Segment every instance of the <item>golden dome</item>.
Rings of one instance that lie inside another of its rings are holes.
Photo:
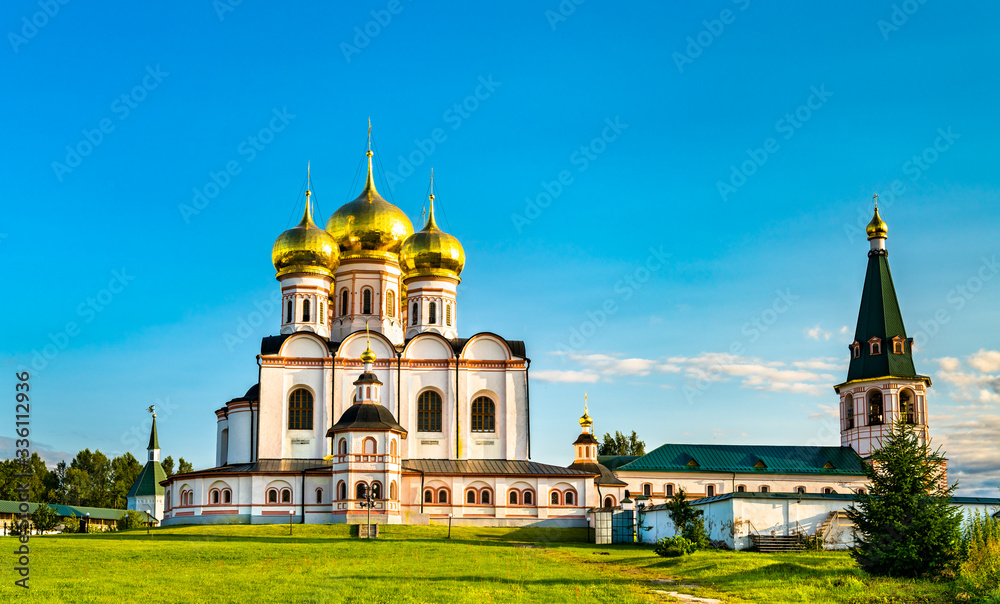
[[[460,280],[459,276],[464,268],[465,260],[464,250],[458,239],[437,227],[434,215],[434,195],[431,194],[427,224],[423,229],[406,239],[400,252],[400,264],[405,278],[420,276],[443,276]]]
[[[866,228],[867,237],[869,240],[877,238],[885,239],[887,236],[887,225],[880,217],[877,206],[876,205],[873,218]]]
[[[338,247],[336,241],[325,231],[317,227],[312,220],[311,204],[309,198],[311,193],[307,189],[304,216],[298,225],[283,232],[274,243],[272,250],[272,261],[277,273],[277,277],[292,273],[315,273],[330,276],[339,265]]]
[[[373,364],[377,359],[376,355],[370,348],[366,346],[366,350],[360,355],[360,359],[363,363],[368,364]]]
[[[344,205],[331,216],[326,225],[326,230],[340,246],[342,259],[359,258],[386,260],[396,260],[403,241],[413,233],[412,224],[404,212],[381,197],[374,186],[372,169],[372,152],[368,150],[368,171],[367,180],[363,191],[356,199]]]
[[[585,413],[579,420],[580,425],[584,428],[588,428],[593,426],[593,421],[589,414],[588,410],[588,406],[585,402]],[[585,401],[587,397],[585,393]]]

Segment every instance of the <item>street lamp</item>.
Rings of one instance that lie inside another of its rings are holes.
[[[364,501],[360,502],[360,507],[367,508],[367,537],[372,539],[372,533],[371,529],[370,516],[371,509],[376,505],[373,489],[369,487],[365,487],[364,496]]]
[[[292,523],[294,512],[295,511],[291,510],[289,512],[289,534],[291,537],[292,533]]]
[[[449,519],[449,524],[448,539],[451,539],[451,531],[453,514],[450,513],[448,517]]]
[[[151,512],[148,508],[146,509],[147,515],[147,522],[146,520],[147,528],[147,536],[151,536],[150,527],[152,522],[151,521],[153,517]]]
[[[86,513],[84,517],[85,523],[85,530],[81,532],[88,533],[90,532],[90,513]]]

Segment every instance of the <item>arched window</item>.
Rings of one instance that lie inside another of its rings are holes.
[[[398,452],[397,443],[395,439],[390,440],[390,455],[394,457],[398,456]]]
[[[339,442],[338,449],[338,453],[341,455],[346,455],[348,452],[347,441],[343,437]]]
[[[288,430],[313,430],[313,396],[309,391],[303,388],[294,389],[289,397],[289,403]]]
[[[854,428],[854,404],[853,395],[847,394],[845,397],[845,429],[849,430]]]
[[[303,315],[302,322],[310,322],[310,300],[304,299],[302,305],[303,311]]]
[[[372,492],[372,497],[375,499],[383,499],[382,494],[382,484],[378,481],[374,481],[371,486]]]
[[[362,292],[362,314],[372,314],[372,289],[364,289]]]
[[[468,489],[466,495],[466,504],[476,504],[476,498],[477,492],[473,489]]]
[[[397,500],[398,496],[397,489],[397,485],[394,480],[390,484],[389,494],[390,500]]]
[[[605,498],[604,503],[604,507],[608,508],[612,508],[615,507],[614,501],[612,497],[609,496]]]
[[[448,504],[448,491],[443,488],[438,491],[438,504]]]
[[[283,489],[281,492],[281,503],[291,503],[291,491],[288,489]]]
[[[878,337],[874,337],[869,340],[870,348],[870,355],[875,356],[881,354],[881,341]]]
[[[363,453],[368,454],[377,454],[377,444],[374,438],[368,437],[363,441]]]
[[[485,488],[479,492],[480,500],[480,505],[491,505],[492,499],[491,492],[489,489]]]
[[[673,497],[674,493],[674,485],[672,484],[666,484],[665,487],[665,496],[668,497]]]
[[[564,492],[564,504],[568,506],[575,505],[575,492],[571,490]]]
[[[533,499],[533,491],[529,490],[525,490],[522,494],[522,501],[523,505],[530,506],[534,504]]]
[[[358,482],[356,486],[356,499],[365,499],[367,492],[367,485],[363,482]]]
[[[321,301],[319,304],[318,320],[320,324],[325,324],[325,304]]]
[[[347,289],[343,289],[341,293],[341,316],[346,316],[348,313],[349,298],[349,294]]]
[[[432,301],[429,304],[429,315],[428,324],[436,324],[436,303]]]
[[[395,313],[395,295],[393,290],[388,290],[385,297],[386,305],[385,314],[390,317],[394,317]]]
[[[347,484],[343,481],[338,482],[338,500],[342,501],[347,499]]]
[[[805,494],[806,490],[804,486],[797,486],[795,490],[796,494]]]
[[[210,502],[213,504],[219,504],[221,500],[221,495],[219,489],[213,489],[210,494]]]
[[[900,411],[904,420],[908,424],[916,424],[916,416],[914,402],[912,392],[909,390],[902,390],[899,395],[900,401]]]
[[[859,487],[856,492],[857,494],[862,495],[866,493],[866,491],[863,487]]]
[[[852,352],[852,356],[856,359],[861,357],[861,346],[859,342],[855,341],[850,347]]]
[[[556,506],[560,505],[560,495],[559,491],[553,490],[550,495],[550,505]]]
[[[171,493],[168,489],[165,494],[165,509],[169,510],[171,507]]]
[[[518,505],[519,501],[519,494],[517,490],[509,490],[509,505]]]
[[[276,489],[270,489],[267,493],[267,503],[278,503],[278,493]]]
[[[744,485],[738,485],[737,488],[737,492],[741,493],[746,492],[746,486]]]
[[[893,339],[893,352],[896,354],[904,354],[904,341],[901,337],[897,336],[897,337]]]
[[[412,310],[411,315],[412,313],[411,325],[417,325],[419,318],[419,304],[415,301],[412,306]]]
[[[707,485],[706,491],[706,495],[709,497],[713,497],[716,493],[716,489],[715,485]]]
[[[316,503],[318,504],[322,503],[323,499],[323,492],[322,488],[317,488],[315,492],[316,498]]]
[[[433,491],[430,489],[426,489],[424,492],[424,502],[427,503],[433,503]]]
[[[652,485],[648,483],[646,483],[642,485],[642,487],[643,495],[648,497],[651,496],[652,492]]]
[[[290,298],[287,303],[286,318],[286,323],[291,323],[293,319],[293,303]]]
[[[418,398],[418,432],[440,432],[442,429],[442,400],[440,395],[436,391],[427,390],[420,394]]]
[[[760,492],[763,493],[768,493],[769,491],[769,486],[765,485],[762,485],[760,488]]]
[[[367,386],[366,389],[366,400],[370,400],[372,396],[371,386]]]
[[[868,425],[881,425],[883,422],[883,396],[881,391],[877,389],[873,389],[868,395],[869,417]]]
[[[452,324],[452,307],[450,304],[446,304],[445,309],[446,325],[450,327]]]
[[[823,490],[823,493],[826,494],[834,494],[835,492],[833,488],[829,487],[825,487]]]
[[[471,415],[472,423],[471,428],[473,432],[495,432],[495,406],[492,400],[484,396],[475,399],[472,404],[472,410]]]

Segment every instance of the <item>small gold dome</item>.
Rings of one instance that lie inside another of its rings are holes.
[[[325,231],[317,227],[313,222],[309,197],[311,193],[307,189],[304,216],[298,225],[282,233],[275,242],[272,249],[272,262],[277,272],[276,277],[292,273],[314,273],[331,276],[339,265],[338,247],[336,241]]]
[[[372,170],[372,153],[368,150],[368,174],[364,190],[357,198],[341,207],[331,216],[326,225],[326,230],[340,246],[342,260],[356,258],[386,260],[396,260],[403,241],[413,233],[412,224],[404,212],[384,199],[375,189]]]
[[[593,421],[588,412],[588,408],[585,404],[585,411],[584,415],[580,418],[579,422],[582,428],[593,427]]]
[[[376,354],[369,348],[371,347],[366,347],[366,349],[360,356],[361,361],[366,364],[373,364],[377,359]]]
[[[443,276],[460,280],[459,276],[464,268],[465,260],[464,250],[457,238],[441,230],[436,224],[434,213],[434,195],[431,194],[427,224],[423,229],[406,239],[400,252],[400,265],[405,278],[420,276]]]
[[[877,205],[874,211],[874,215],[871,221],[867,226],[866,231],[868,240],[878,238],[886,239],[887,235],[887,225],[880,217]]]

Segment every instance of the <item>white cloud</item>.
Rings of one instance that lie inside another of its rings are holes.
[[[541,381],[549,382],[568,383],[593,383],[598,381],[600,377],[598,374],[588,371],[558,370],[537,370],[531,373],[531,377]]]
[[[847,325],[843,326],[839,329],[839,333],[843,335],[849,334],[849,329]]]
[[[951,372],[956,371],[960,368],[960,362],[957,358],[951,357],[943,357],[936,360],[942,370]]]
[[[824,330],[817,324],[817,325],[811,328],[805,329],[804,332],[807,338],[817,340],[829,340],[832,335],[832,332]]]
[[[979,371],[985,373],[995,373],[1000,371],[1000,351],[980,349],[978,352],[968,357],[968,364]]]
[[[840,364],[834,363],[835,359],[813,359],[815,360],[801,361],[796,361],[792,363],[792,366],[804,369],[808,369],[846,372],[847,364]]]

